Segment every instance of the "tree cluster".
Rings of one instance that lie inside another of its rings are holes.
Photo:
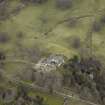
[[[104,95],[105,91],[104,89],[105,83],[104,84],[105,78],[103,78],[105,74],[105,73],[99,74],[103,71],[103,67],[100,61],[101,60],[99,60],[95,58],[81,59],[80,60],[78,56],[75,56],[69,60],[68,61],[63,67],[65,71],[63,75],[64,75],[64,82],[63,80],[64,85],[68,86],[69,87],[73,87],[74,91],[79,92],[80,96],[82,96],[82,98],[86,98],[85,97],[91,100],[92,101],[96,102],[98,101],[99,103],[103,103],[105,102],[104,98],[105,100],[105,93]],[[91,94],[91,98],[90,96]]]

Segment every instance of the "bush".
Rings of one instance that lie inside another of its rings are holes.
[[[81,41],[79,37],[77,36],[72,36],[68,38],[67,41],[69,44],[70,42],[70,46],[75,49],[79,49],[81,46]]]
[[[101,26],[100,22],[94,22],[93,25],[93,31],[95,32],[99,32],[101,30],[102,26]]]
[[[78,20],[74,18],[75,19],[69,19],[68,24],[67,22],[68,27],[72,28],[73,27],[77,26]]]
[[[8,18],[9,16],[9,11],[8,6],[9,6],[7,2],[0,1],[0,20],[4,20]],[[5,1],[6,1],[7,0],[5,0]]]
[[[0,4],[1,3],[5,0],[0,0]]]
[[[94,32],[98,32],[102,30],[101,29],[105,26],[105,16],[102,16],[99,21],[95,21],[93,24],[93,30]]]
[[[46,2],[48,0],[34,0],[32,1],[40,4]]]
[[[72,43],[71,43],[73,48],[77,49],[80,48],[81,44],[80,38],[79,37],[75,37],[72,41]]]
[[[5,54],[2,52],[0,52],[0,60],[5,60],[6,58]]]
[[[46,2],[48,0],[22,0],[23,3],[30,3],[28,2],[32,3],[36,3],[40,4]]]
[[[18,39],[22,39],[24,35],[22,32],[18,32],[16,35]]]
[[[5,43],[9,41],[9,37],[7,33],[3,32],[1,32],[0,35],[0,43]]]
[[[105,24],[105,16],[102,16],[100,20],[101,23]]]
[[[61,9],[67,9],[71,7],[72,5],[72,0],[57,0],[56,3],[57,7]]]

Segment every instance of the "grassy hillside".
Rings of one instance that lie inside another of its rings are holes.
[[[72,6],[70,8],[66,9],[60,9],[60,8],[56,6],[56,0],[48,0],[47,2],[40,4],[28,3],[28,5],[25,4],[20,1],[22,0],[10,0],[7,9],[8,14],[7,18],[3,20],[1,18],[0,23],[0,35],[5,34],[8,39],[5,43],[1,41],[0,42],[0,52],[3,52],[5,56],[6,54],[6,59],[16,59],[23,60],[23,59],[30,62],[36,62],[39,58],[43,56],[47,56],[52,53],[55,54],[62,54],[67,57],[69,58],[76,54],[78,55],[80,51],[81,50],[75,47],[75,43],[78,42],[76,45],[80,43],[80,48],[88,42],[87,35],[87,34],[94,22],[96,23],[95,25],[96,31],[91,32],[93,37],[92,36],[93,43],[92,41],[93,54],[97,56],[99,56],[104,59],[105,57],[105,39],[105,7],[105,0],[73,0]],[[10,74],[11,77],[14,74],[18,71],[19,73],[22,69],[26,69],[27,67],[20,63],[6,62],[8,63],[4,64],[3,69],[5,69],[7,74]],[[50,105],[61,105],[61,103],[59,100],[52,96],[44,95],[49,98],[49,102],[47,103],[53,103]],[[79,102],[77,102],[73,101],[71,105],[79,105]],[[103,22],[102,24],[101,21],[102,17],[103,19],[104,17]],[[22,8],[18,10],[19,7],[23,7]],[[33,52],[34,54],[35,58],[33,57]],[[56,102],[56,104],[54,103],[52,102]],[[80,105],[82,105],[81,102]]]
[[[77,25],[72,26],[68,26],[69,23],[66,22],[66,23],[58,25],[47,35],[46,36],[44,35],[43,34],[48,31],[53,27],[60,21],[70,17],[81,16],[89,14],[96,14],[98,10],[100,10],[104,8],[104,0],[94,1],[96,0],[88,1],[84,0],[80,1],[81,0],[75,0],[73,3],[73,4],[72,8],[65,10],[61,10],[58,8],[56,8],[56,4],[55,0],[49,0],[48,2],[44,4],[38,5],[31,4],[27,6],[14,16],[12,16],[8,19],[4,21],[1,21],[0,30],[2,32],[6,32],[9,34],[11,41],[8,43],[4,45],[1,45],[0,47],[9,52],[14,51],[12,50],[16,48],[16,42],[20,43],[25,47],[34,47],[37,43],[37,46],[41,48],[46,49],[47,52],[54,53],[61,53],[68,57],[69,57],[76,53],[76,50],[71,47],[69,40],[72,36],[76,36],[81,38],[82,42],[85,39],[86,35],[87,32],[93,19],[93,16],[79,19],[77,23],[74,23]],[[103,29],[102,28],[101,32],[93,33],[94,47],[94,53],[99,55],[103,55],[104,57],[104,48],[101,46],[104,46],[104,26]],[[22,35],[24,36],[22,40],[17,40],[17,35],[19,32],[24,34]],[[11,1],[12,5],[16,5],[16,3],[15,1]],[[102,17],[98,15],[94,15],[96,19],[100,17]],[[44,23],[43,24],[43,20],[44,18],[46,22]],[[10,7],[13,8],[14,8],[14,6]],[[19,5],[18,3],[17,1],[17,5]],[[103,13],[100,14],[103,15]]]

